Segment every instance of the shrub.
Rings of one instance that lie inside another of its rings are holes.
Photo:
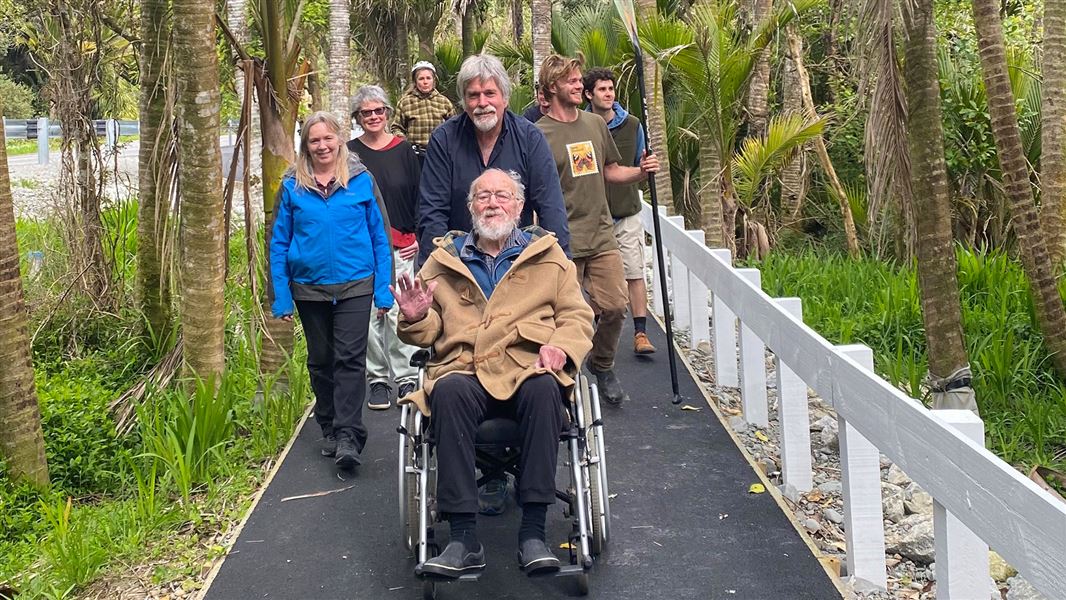
[[[35,116],[34,98],[35,94],[29,87],[15,82],[5,75],[0,73],[0,96],[3,106],[3,116],[9,119],[27,119]]]

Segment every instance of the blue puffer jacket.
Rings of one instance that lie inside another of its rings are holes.
[[[388,288],[392,277],[392,254],[373,179],[362,163],[353,154],[349,159],[349,179],[347,188],[337,186],[329,197],[325,198],[316,190],[310,190],[297,185],[294,175],[290,172],[283,178],[270,247],[271,274],[275,297],[272,306],[272,314],[277,317],[293,314],[294,305],[289,282],[314,285],[344,284],[374,276],[374,305],[379,308],[392,308],[393,298]]]

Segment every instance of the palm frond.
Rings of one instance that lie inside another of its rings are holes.
[[[774,172],[790,159],[793,151],[822,133],[824,126],[824,119],[809,119],[799,114],[790,113],[774,116],[770,119],[765,136],[761,138],[748,137],[744,140],[739,151],[733,158],[734,182],[740,201],[746,205],[750,205],[751,201],[767,176]]]

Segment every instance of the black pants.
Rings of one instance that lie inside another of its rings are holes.
[[[438,473],[437,492],[438,508],[445,513],[477,513],[478,507],[475,468],[475,437],[479,424],[488,418],[506,417],[518,422],[521,439],[520,478],[517,489],[522,502],[554,503],[555,497],[555,477],[560,433],[564,423],[561,388],[552,375],[543,374],[532,377],[522,384],[513,398],[503,403],[491,397],[474,376],[455,374],[443,378],[435,384],[430,400],[432,414],[431,428],[436,447]]]
[[[295,301],[307,340],[308,357],[307,364],[312,387],[316,400],[314,414],[324,433],[351,437],[360,453],[367,439],[367,430],[363,423],[362,414],[366,382],[365,360],[372,298],[368,295],[333,302],[325,301]]]

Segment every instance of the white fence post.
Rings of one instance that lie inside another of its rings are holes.
[[[700,342],[710,342],[710,332],[708,298],[708,287],[690,271],[689,276],[689,284],[691,320],[691,347],[696,348]],[[687,234],[701,245],[705,245],[705,232],[701,230],[687,230]]]
[[[777,369],[778,411],[780,426],[780,448],[782,467],[782,482],[787,495],[794,496],[793,492],[803,492],[811,490],[813,486],[812,458],[810,436],[810,424],[806,383],[780,360],[779,355],[775,360]],[[797,318],[802,320],[802,306],[800,298],[779,298],[774,300],[785,310]]]
[[[936,565],[937,598],[951,600],[989,598],[991,593],[989,566],[988,545],[941,505],[934,496],[934,549]],[[967,410],[932,410],[932,415],[955,428],[967,438],[984,445],[984,432],[983,423],[977,415]]]
[[[847,575],[854,582],[856,591],[871,587],[881,590],[887,590],[887,581],[885,559],[885,541],[883,525],[883,509],[881,493],[879,451],[857,430],[838,415],[838,428],[845,540],[847,549]],[[872,349],[863,345],[844,345],[836,347],[841,353],[872,372],[874,367]]]
[[[737,363],[737,346],[736,317],[723,300],[716,294],[713,299],[712,307],[713,329],[712,333],[713,339],[715,375],[715,384],[721,387],[739,387],[739,379]],[[727,265],[732,265],[732,260],[729,249],[712,249],[709,251],[720,259]]]
[[[676,327],[686,329],[691,326],[691,316],[689,304],[689,283],[688,270],[684,263],[671,252],[670,257],[670,280],[671,284],[670,293],[672,301],[674,322]],[[684,230],[684,216],[671,216],[664,219]]]
[[[768,427],[767,383],[765,357],[765,343],[741,320],[739,342],[740,368],[739,375],[743,417],[747,423],[760,427]],[[757,288],[761,288],[761,273],[757,268],[736,269],[738,274],[750,281]]]
[[[45,117],[37,119],[38,129],[38,134],[37,138],[38,146],[38,165],[49,165],[49,119]]]

